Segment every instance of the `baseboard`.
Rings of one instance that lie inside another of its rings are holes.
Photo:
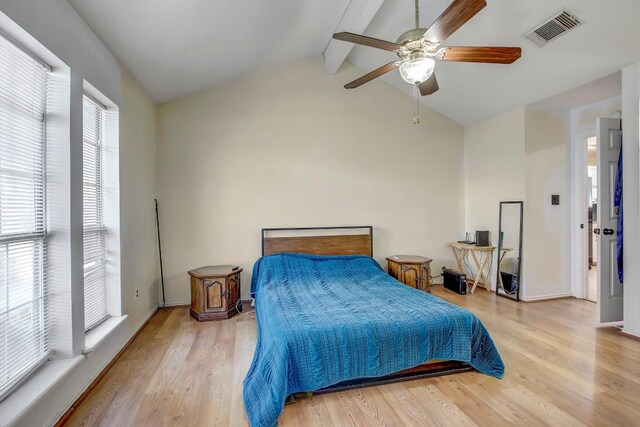
[[[561,299],[574,298],[572,294],[568,293],[563,293],[561,294],[556,294],[544,295],[532,297],[527,297],[525,298],[521,297],[521,301],[528,302],[539,302],[557,300]]]
[[[166,303],[166,304],[164,307],[170,308],[168,307],[186,307],[191,305],[191,301],[186,301],[188,302],[170,302]],[[163,307],[161,306],[160,306],[161,308]]]
[[[59,427],[63,426],[77,408],[88,395],[98,384],[102,379],[106,373],[122,355],[137,336],[157,312],[160,307],[157,306],[149,312],[136,326],[128,338],[124,340],[113,358],[102,368],[85,389],[77,394],[75,398],[69,403],[61,416],[55,418],[59,419],[55,422],[51,421],[50,425],[55,425],[55,427]]]
[[[621,331],[619,331],[620,334],[636,340],[640,340],[640,335],[629,331],[623,328]]]
[[[615,328],[622,329],[624,324],[623,321],[614,321],[610,322],[604,322],[600,323],[596,322],[595,325],[596,328]],[[622,332],[622,330],[619,331]]]

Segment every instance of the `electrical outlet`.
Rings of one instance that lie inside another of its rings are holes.
[[[135,291],[135,296],[137,300],[139,297],[139,291],[137,288]]]

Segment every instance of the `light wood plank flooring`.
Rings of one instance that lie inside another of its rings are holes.
[[[592,266],[588,271],[588,287],[587,300],[593,302],[597,302],[597,294],[598,290],[597,285],[598,266]]]
[[[533,303],[516,303],[479,290],[474,295],[460,296],[438,287],[433,289],[435,294],[469,309],[480,317],[494,338],[507,367],[505,379],[498,380],[474,372],[348,391],[305,399],[285,407],[279,421],[282,426],[429,426],[598,425],[609,426],[640,425],[640,342],[617,333],[615,329],[598,329],[594,328],[595,304],[572,299]],[[255,320],[238,315],[228,321],[199,323],[189,317],[187,308],[160,310],[68,420],[67,425],[110,426],[247,426],[241,394],[242,381],[252,359],[256,333]]]

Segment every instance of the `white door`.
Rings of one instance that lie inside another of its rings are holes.
[[[597,130],[598,200],[598,211],[597,215],[599,228],[593,230],[600,235],[597,251],[598,279],[599,287],[597,305],[598,323],[617,322],[623,320],[623,288],[618,278],[617,263],[617,224],[618,216],[614,207],[615,183],[619,157],[622,146],[621,119],[599,118],[597,122]]]

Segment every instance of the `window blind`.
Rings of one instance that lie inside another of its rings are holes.
[[[49,69],[5,38],[0,35],[0,401],[23,379],[48,358],[46,270],[46,244],[45,149],[47,92]]]
[[[85,94],[83,106],[83,214],[84,242],[84,281],[85,331],[96,326],[108,317],[107,304],[106,269],[105,215],[104,210],[105,191],[104,182],[104,133],[105,107]]]

